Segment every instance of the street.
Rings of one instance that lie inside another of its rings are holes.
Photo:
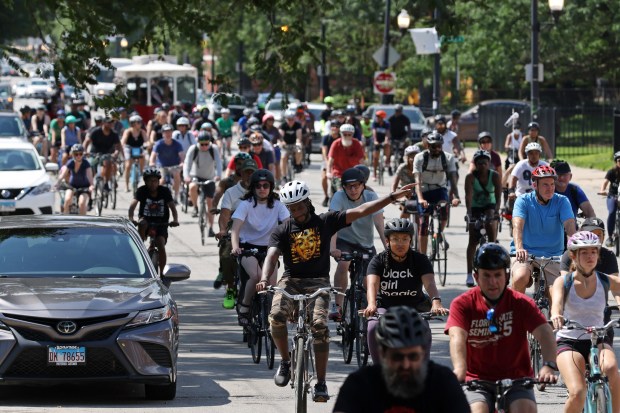
[[[214,290],[212,286],[218,269],[218,252],[215,239],[208,237],[205,247],[201,245],[197,220],[179,211],[180,228],[171,228],[167,246],[168,262],[183,263],[192,269],[191,279],[172,285],[171,290],[179,306],[181,326],[177,398],[169,402],[144,401],[141,385],[104,385],[62,386],[46,388],[0,388],[1,412],[108,412],[129,411],[137,413],[163,409],[172,412],[245,412],[265,408],[272,412],[294,412],[293,390],[289,387],[281,388],[274,386],[273,377],[280,359],[276,351],[276,365],[273,370],[268,370],[263,357],[258,365],[253,364],[247,344],[242,342],[241,328],[237,324],[236,311],[222,309],[223,289]],[[464,225],[465,206],[452,209],[450,223],[445,235],[450,245],[448,256],[448,275],[445,287],[438,286],[444,305],[448,306],[454,297],[465,291],[465,252],[468,240]],[[340,386],[346,377],[357,366],[344,364],[335,324],[330,323],[331,343],[327,385],[332,399],[326,404],[315,404],[310,400],[309,412],[331,412]],[[573,180],[582,186],[591,201],[598,216],[605,219],[607,214],[603,198],[596,195],[605,172],[573,168]],[[320,184],[320,156],[314,153],[311,167],[298,175],[298,179],[304,180],[311,186],[311,198],[319,214],[327,210],[321,206],[323,195]],[[432,360],[450,366],[448,339],[443,333],[444,322],[431,322],[433,331]],[[536,395],[540,412],[556,412],[563,404],[567,389],[557,386]],[[131,198],[129,193],[124,192],[124,181],[119,186],[118,205],[116,211],[106,210],[105,215],[126,215]],[[386,175],[384,187],[370,181],[369,184],[381,197],[389,193],[392,179]],[[398,209],[391,204],[384,212],[386,218],[398,217]],[[500,235],[501,244],[508,247],[510,238],[505,225]],[[460,193],[464,199],[463,183],[465,167],[461,166]],[[374,241],[378,251],[383,251],[377,236]]]

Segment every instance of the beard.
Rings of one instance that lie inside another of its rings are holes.
[[[351,139],[345,139],[343,138],[341,142],[344,147],[348,147],[352,145],[353,143],[352,137]]]
[[[395,370],[389,367],[385,364],[381,365],[382,376],[385,382],[388,393],[395,397],[403,399],[412,399],[421,394],[424,390],[424,386],[428,371],[428,361],[425,361],[417,371],[409,371],[407,376],[402,375],[399,370]]]

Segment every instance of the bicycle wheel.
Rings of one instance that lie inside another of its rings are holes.
[[[259,364],[260,363],[262,347],[262,340],[260,336],[261,325],[260,312],[260,305],[256,297],[253,300],[252,306],[250,310],[251,311],[250,322],[248,326],[248,343],[251,350],[252,359],[255,364]]]
[[[342,336],[342,353],[345,364],[349,364],[352,358],[354,342],[353,327],[353,318],[352,291],[351,289],[347,289],[345,298],[343,299],[342,318],[340,323]]]
[[[616,257],[620,256],[620,212],[616,211],[616,225],[615,232],[613,235],[615,239],[615,253]]]
[[[132,166],[131,179],[133,196],[135,197],[137,190],[140,185],[139,186],[140,178],[140,171],[139,164],[135,162]]]
[[[116,178],[117,177],[113,176],[110,183],[111,188],[110,191],[110,195],[111,201],[110,199],[111,205],[111,209],[115,210],[116,209],[117,201],[117,187]]]
[[[357,315],[355,342],[356,352],[356,356],[358,367],[362,367],[366,365],[368,361],[368,355],[367,336],[366,332],[367,326],[367,322],[365,318]]]
[[[273,369],[274,364],[275,350],[275,344],[271,335],[269,322],[268,317],[271,307],[271,295],[265,296],[261,303],[261,333],[264,338],[264,346],[265,358],[267,365],[268,369]]]
[[[199,212],[199,225],[201,237],[201,242],[204,247],[205,243],[205,236],[206,222],[205,199],[203,194],[201,193],[199,200],[200,205]]]
[[[296,348],[295,379],[296,413],[306,413],[307,403],[306,378],[307,372],[306,360],[304,346],[304,341],[303,337],[298,337],[297,340]]]
[[[103,208],[104,201],[103,196],[104,198],[104,186],[103,181],[102,179],[98,179],[95,186],[95,192],[94,199],[96,215],[101,216]]]
[[[605,391],[605,387],[600,383],[595,390],[594,400],[595,408],[596,413],[607,413],[612,411],[610,407],[608,410],[608,404],[607,395]]]
[[[437,240],[437,268],[441,286],[445,286],[447,274],[447,252],[444,248],[444,243]]]

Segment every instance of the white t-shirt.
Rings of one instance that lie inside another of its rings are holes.
[[[441,136],[443,136],[443,145],[442,147],[443,151],[452,154],[454,153],[453,148],[453,141],[457,136],[457,134],[450,130],[446,129],[445,133]]]
[[[226,190],[222,198],[221,203],[220,209],[228,209],[234,212],[238,206],[241,200],[241,197],[243,197],[247,191],[241,184],[239,181],[236,185]]]
[[[241,243],[248,243],[259,246],[267,246],[272,232],[278,226],[278,222],[282,222],[290,217],[289,211],[279,200],[275,200],[273,208],[268,208],[266,203],[262,204],[258,203],[254,207],[254,200],[250,199],[240,202],[232,216],[233,219],[238,219],[244,221],[239,234]]]
[[[515,194],[518,196],[522,195],[528,192],[532,189],[532,182],[531,177],[533,170],[539,166],[543,166],[548,165],[546,161],[539,161],[537,165],[531,166],[528,159],[524,159],[517,163],[512,171],[511,176],[517,177],[517,182],[515,190]]]

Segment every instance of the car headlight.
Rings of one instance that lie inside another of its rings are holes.
[[[151,324],[159,322],[164,321],[172,317],[172,310],[170,306],[166,305],[165,307],[149,310],[140,311],[125,327],[132,327]]]
[[[97,94],[101,96],[105,95],[105,90],[101,89],[99,89],[98,91],[97,89]]]
[[[35,187],[34,188],[30,193],[30,195],[40,195],[51,191],[51,184],[50,184],[46,182],[39,185]]]

